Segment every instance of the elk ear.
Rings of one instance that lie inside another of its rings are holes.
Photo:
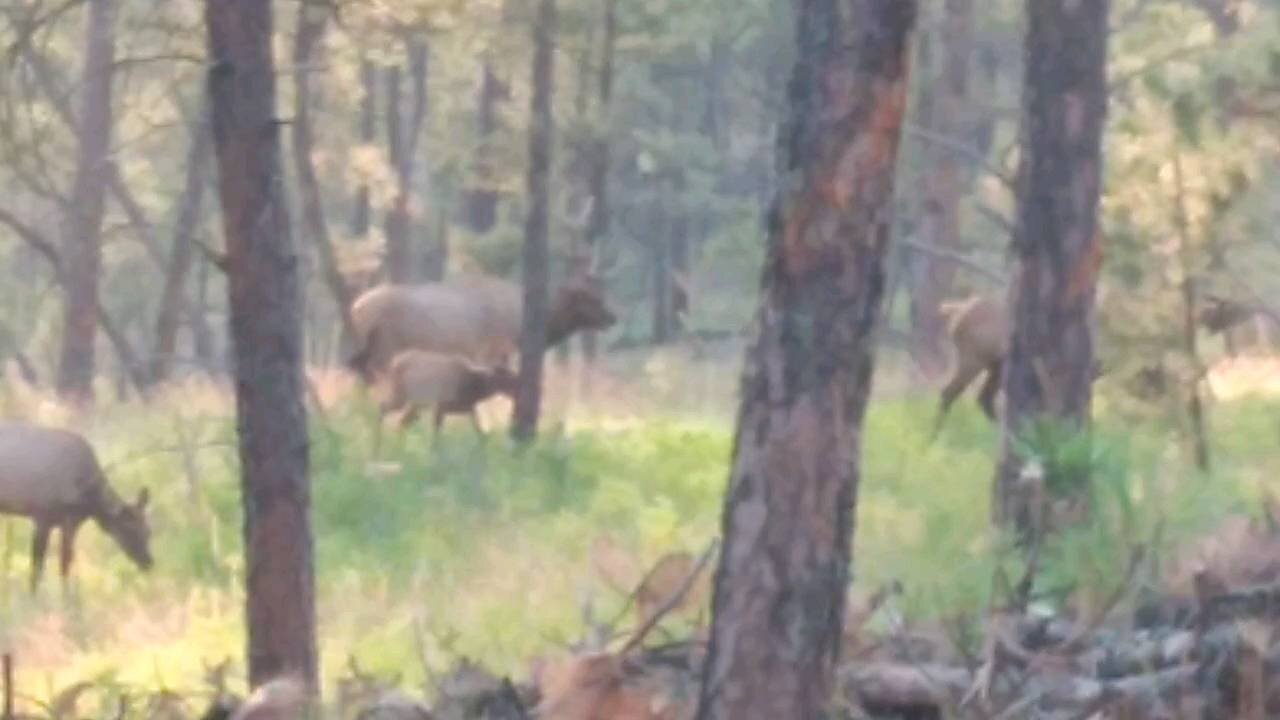
[[[149,502],[149,489],[144,486],[139,492],[135,507],[139,513],[144,511]]]

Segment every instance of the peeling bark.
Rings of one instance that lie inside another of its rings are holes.
[[[746,355],[732,464],[723,517],[724,545],[716,578],[711,635],[698,711],[699,719],[822,718],[831,696],[851,567],[853,524],[859,474],[860,438],[873,372],[874,329],[882,304],[896,162],[907,93],[908,43],[917,8],[911,0],[802,0],[796,3],[798,56],[791,76],[789,115],[779,134],[782,181],[768,220],[769,243],[754,340]]]

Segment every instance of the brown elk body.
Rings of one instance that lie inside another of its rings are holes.
[[[489,277],[474,276],[416,285],[382,285],[364,292],[351,306],[355,329],[354,350],[346,364],[369,382],[387,369],[393,357],[402,350],[418,349],[466,357],[488,365],[506,364],[518,349],[523,311],[523,297],[520,285]],[[617,320],[601,293],[592,282],[577,280],[567,283],[552,294],[546,330],[548,347],[554,346],[577,331],[606,329]]]
[[[517,376],[504,365],[489,367],[480,366],[463,357],[413,349],[399,352],[393,359],[386,375],[387,397],[380,408],[384,416],[396,411],[404,411],[399,424],[404,428],[416,420],[421,410],[429,408],[434,409],[434,427],[438,432],[447,414],[468,414],[477,430],[483,434],[476,412],[476,405],[494,395],[503,394],[513,398],[517,385]]]
[[[947,322],[947,330],[954,347],[955,360],[951,377],[942,390],[939,410],[935,424],[935,432],[940,428],[953,402],[980,374],[987,373],[979,394],[979,403],[988,418],[995,422],[995,399],[1000,388],[1001,374],[1009,345],[1009,317],[1004,299],[994,295],[976,295],[962,300],[942,303],[939,309]]]
[[[149,494],[143,488],[135,503],[126,503],[108,484],[93,450],[84,437],[69,431],[18,423],[0,423],[0,513],[30,517],[35,523],[32,557],[31,590],[35,590],[40,582],[49,538],[54,527],[61,531],[61,575],[66,581],[74,556],[74,543],[77,530],[84,521],[91,518],[110,536],[139,568],[147,570],[154,564],[149,547],[150,533],[145,514]]]

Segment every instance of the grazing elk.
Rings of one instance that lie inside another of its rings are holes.
[[[403,429],[416,420],[421,410],[429,408],[434,409],[434,429],[438,432],[447,414],[469,414],[478,433],[485,434],[476,413],[476,405],[496,394],[503,394],[513,398],[517,387],[517,376],[505,365],[482,367],[463,357],[413,349],[399,352],[392,360],[386,377],[387,395],[380,408],[383,417],[395,411],[403,411],[399,424]]]
[[[988,418],[995,422],[995,398],[999,391],[1004,360],[1008,350],[1010,324],[1005,301],[996,295],[975,295],[966,299],[941,303],[940,308],[955,350],[955,361],[952,376],[942,390],[940,405],[933,431],[935,435],[940,429],[951,405],[979,374],[987,373],[979,394],[979,403]]]
[[[416,285],[382,285],[366,291],[351,305],[355,329],[354,350],[346,364],[368,383],[387,369],[393,357],[402,350],[418,349],[466,357],[489,365],[507,364],[518,348],[523,312],[522,289],[516,284],[490,277],[473,276]],[[603,330],[617,321],[596,283],[586,277],[569,281],[552,294],[547,321],[547,347],[552,347],[581,330]]]
[[[126,503],[108,484],[93,450],[84,437],[69,431],[18,423],[0,423],[0,513],[30,517],[36,523],[32,551],[31,591],[35,592],[40,582],[49,538],[54,527],[61,531],[61,575],[65,584],[73,561],[75,535],[83,521],[92,517],[142,571],[149,570],[153,563],[149,545],[150,532],[145,513],[149,493],[144,487],[134,503]]]

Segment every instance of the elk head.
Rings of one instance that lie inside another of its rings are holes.
[[[146,508],[149,502],[149,491],[143,487],[134,503],[121,503],[113,510],[108,510],[108,515],[101,524],[104,530],[113,537],[124,552],[141,569],[148,570],[153,566],[153,559],[149,546],[150,530],[146,515]]]

